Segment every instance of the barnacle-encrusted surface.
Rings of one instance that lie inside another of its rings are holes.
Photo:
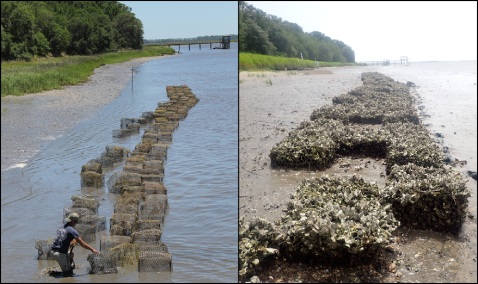
[[[404,165],[410,163],[414,163],[419,166],[439,168],[443,166],[443,162],[444,156],[438,145],[432,140],[427,129],[422,125],[417,125],[409,123],[391,123],[384,126],[385,129],[391,133],[387,138],[389,145],[387,151],[387,175],[395,164],[400,165]]]
[[[383,205],[379,202],[378,193],[378,187],[373,183],[367,183],[358,174],[349,179],[323,177],[312,180],[304,180],[289,202],[287,209],[281,219],[281,233],[278,238],[284,248],[294,253],[299,252],[306,254],[326,254],[332,257],[343,257],[350,254],[362,257],[369,257],[375,254],[381,246],[387,244],[392,232],[396,229],[399,223],[394,217],[390,205]]]
[[[400,83],[376,72],[362,74],[363,85],[344,95],[339,96],[333,99],[334,104],[326,106],[314,111],[311,116],[311,122],[303,122],[278,144],[271,149],[270,157],[272,166],[322,169],[327,168],[337,154],[346,155],[361,155],[386,157],[387,167],[387,175],[394,164],[403,165],[410,163],[414,163],[420,166],[441,168],[444,157],[438,145],[431,139],[428,130],[419,122],[417,113],[414,107],[414,100],[405,84]],[[374,128],[373,124],[379,124]]]
[[[313,122],[306,121],[302,122],[297,128],[290,132],[287,137],[271,149],[270,158],[273,165],[289,167],[304,167],[311,166],[320,169],[326,168],[333,160],[336,152],[339,146],[334,140],[335,136],[340,136],[344,126],[342,122],[329,119],[319,119]]]
[[[310,167],[316,169],[322,169],[327,168],[337,155],[335,154],[348,155],[367,155],[375,157],[385,157],[387,143],[391,133],[378,127],[354,124],[349,125],[345,125],[340,121],[331,119],[319,118],[314,121],[304,121],[283,140],[272,148],[270,155],[272,165],[277,166],[298,168],[303,167]]]
[[[271,246],[278,247],[279,245],[274,241],[277,234],[276,227],[265,219],[257,218],[249,222],[245,222],[243,217],[239,221],[239,281],[242,282],[251,277],[266,257],[276,254],[278,250]]]
[[[363,86],[358,87],[347,94],[338,96],[333,99],[333,105],[327,105],[317,109],[312,112],[310,119],[313,120],[320,118],[325,118],[341,120],[344,123],[357,123],[376,124],[396,122],[409,122],[419,124],[419,119],[414,107],[414,99],[409,93],[409,89],[405,84],[397,82],[376,72],[370,73],[362,73]]]
[[[465,209],[467,209],[469,192],[461,175],[457,172],[443,168],[421,167],[414,164],[408,164],[406,165],[393,167],[388,180],[387,185],[380,193],[383,202],[391,204],[396,218],[408,226],[421,229],[430,228],[439,231],[443,231],[458,232],[465,219],[466,215]]]

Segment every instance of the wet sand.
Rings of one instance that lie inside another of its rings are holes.
[[[240,216],[248,220],[252,217],[263,217],[272,221],[279,221],[281,211],[285,206],[290,196],[303,178],[316,177],[323,173],[318,172],[283,170],[271,169],[269,154],[271,148],[285,137],[295,127],[303,120],[310,120],[310,115],[315,108],[323,105],[332,103],[332,98],[362,85],[360,74],[320,74],[306,75],[311,71],[281,71],[279,72],[241,72],[239,78],[244,82],[239,85],[240,118],[239,129],[239,163],[240,187],[239,200]],[[334,172],[333,168],[327,172],[330,176]],[[347,172],[351,175],[356,170],[352,169]],[[271,79],[272,85],[264,81]],[[358,159],[352,163],[364,162]],[[338,171],[346,173],[345,169]]]
[[[17,97],[13,96],[7,96],[1,99],[1,107],[2,111],[1,118],[1,171],[14,168],[24,168],[28,160],[34,156],[42,144],[58,138],[75,125],[97,115],[100,110],[119,96],[131,79],[131,65],[138,66],[148,61],[168,57],[173,55],[136,58],[121,63],[104,65],[94,70],[94,75],[90,76],[89,81],[78,85],[65,87],[61,90],[53,90],[29,94]],[[2,174],[2,183],[4,178]]]
[[[344,157],[324,172],[316,172],[307,170],[283,170],[271,168],[269,154],[271,148],[285,137],[296,126],[303,120],[307,120],[314,109],[326,104],[331,104],[333,97],[347,92],[362,84],[360,77],[361,72],[381,71],[380,69],[368,67],[348,67],[349,71],[342,68],[323,68],[332,73],[300,71],[260,72],[240,72],[240,87],[239,175],[240,179],[239,198],[239,215],[247,220],[256,217],[262,217],[272,221],[279,221],[282,210],[303,179],[324,175],[351,176],[354,172],[362,175],[366,181],[375,182],[380,186],[385,186],[385,178],[381,174],[385,168],[381,161],[366,157]],[[401,229],[396,232],[382,267],[375,267],[377,275],[369,280],[378,279],[385,282],[404,281],[476,282],[476,180],[471,180],[466,183],[473,195],[469,198],[470,218],[468,216],[459,237],[427,231]],[[320,281],[313,275],[320,269],[324,281],[336,281],[331,277],[332,267],[310,267],[308,262],[301,263],[283,262],[282,258],[273,262],[260,276],[260,281],[273,282]],[[347,282],[355,277],[342,271],[336,273],[337,279]],[[388,269],[393,261],[396,269]],[[464,173],[465,168],[457,168]]]

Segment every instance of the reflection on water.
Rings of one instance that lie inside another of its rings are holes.
[[[83,281],[94,282],[237,282],[237,194],[238,190],[237,169],[238,160],[237,155],[238,124],[237,119],[237,42],[229,50],[192,50],[181,55],[152,61],[135,68],[134,90],[130,84],[123,90],[122,95],[102,110],[97,117],[79,124],[60,138],[49,142],[28,162],[25,168],[13,168],[2,172],[2,281],[23,282],[53,282],[58,280],[48,276],[40,278],[39,271],[44,268],[57,265],[55,261],[36,260],[35,240],[52,238],[61,222],[63,208],[71,205],[70,197],[74,194],[95,194],[104,197],[98,212],[109,221],[117,196],[102,188],[80,188],[80,176],[81,166],[91,159],[98,157],[108,143],[132,149],[141,141],[141,133],[125,138],[112,138],[112,129],[120,129],[120,118],[125,117],[140,117],[142,112],[155,110],[158,101],[168,101],[165,86],[186,84],[200,100],[173,134],[173,140],[165,166],[165,185],[168,190],[169,213],[166,217],[162,240],[168,247],[173,259],[173,273],[137,273],[137,266],[121,267],[118,274],[98,275],[86,274],[90,264],[85,260],[89,251],[79,248],[75,250],[75,263],[85,266],[75,271],[77,277],[61,280],[67,282]],[[121,162],[106,172],[105,180],[122,168]],[[99,250],[100,235],[110,233],[105,229],[97,234],[95,242],[89,244]]]

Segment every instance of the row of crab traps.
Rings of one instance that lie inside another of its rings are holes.
[[[165,218],[169,209],[168,205],[167,190],[164,184],[165,163],[167,159],[167,152],[171,145],[173,132],[178,128],[180,121],[187,117],[188,111],[199,101],[186,85],[166,87],[170,102],[158,102],[158,106],[154,112],[144,112],[141,118],[135,119],[121,118],[121,129],[112,134],[116,137],[123,137],[132,133],[138,133],[142,127],[144,131],[141,140],[129,154],[122,170],[112,175],[105,184],[110,192],[121,195],[114,206],[114,212],[110,219],[109,235],[102,236],[100,240],[100,255],[90,254],[87,258],[91,266],[90,274],[118,273],[118,267],[126,265],[137,265],[139,272],[172,272],[172,257],[166,245],[161,240]]]

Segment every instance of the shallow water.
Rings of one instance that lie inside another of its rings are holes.
[[[25,162],[25,167],[11,167],[7,170],[2,170],[2,224],[1,228],[2,264],[1,282],[57,282],[55,278],[39,275],[40,269],[57,265],[55,261],[36,260],[35,240],[52,238],[61,224],[63,208],[71,205],[70,197],[74,194],[97,194],[104,198],[98,210],[109,222],[117,196],[104,189],[80,188],[80,176],[81,166],[91,159],[98,157],[104,150],[106,145],[112,144],[132,149],[141,142],[141,133],[125,138],[112,138],[112,129],[120,129],[120,118],[125,117],[140,117],[142,112],[155,110],[158,101],[167,101],[166,86],[186,84],[200,100],[190,111],[173,134],[173,143],[170,148],[165,166],[165,185],[168,190],[169,211],[165,219],[162,240],[168,247],[173,259],[173,273],[138,273],[135,264],[121,268],[118,274],[96,275],[87,274],[89,264],[86,259],[89,251],[79,248],[75,249],[75,263],[85,266],[75,271],[76,277],[61,279],[65,282],[237,282],[237,197],[238,187],[237,166],[238,162],[237,151],[238,129],[237,43],[229,50],[192,49],[180,55],[151,61],[134,68],[134,84],[130,82],[119,97],[99,112],[98,116],[79,124],[59,137],[44,144],[32,158]],[[107,229],[96,234],[96,242],[89,243],[99,251],[99,242],[101,234],[109,234]],[[115,172],[122,169],[122,163],[106,172],[106,180]]]

